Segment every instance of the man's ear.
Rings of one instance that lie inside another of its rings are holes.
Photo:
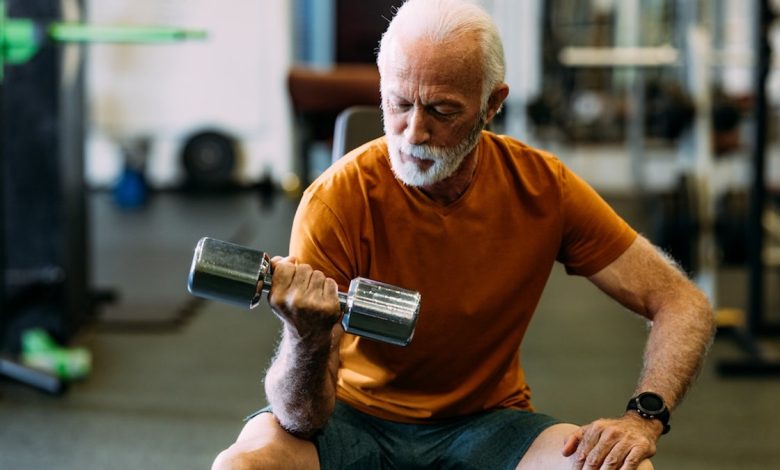
[[[502,83],[496,86],[489,97],[488,102],[486,119],[486,123],[490,122],[500,110],[509,93],[509,87],[506,83]]]

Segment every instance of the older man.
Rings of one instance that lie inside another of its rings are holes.
[[[410,0],[398,11],[382,39],[378,58],[386,136],[352,151],[314,182],[302,199],[293,227],[289,258],[274,258],[274,283],[268,302],[283,322],[282,341],[264,382],[270,406],[250,419],[234,444],[217,458],[214,467],[301,468],[504,468],[537,469],[580,468],[648,469],[658,439],[668,428],[669,413],[680,401],[701,364],[714,329],[707,300],[679,271],[613,212],[595,192],[554,157],[511,138],[482,130],[495,116],[507,96],[502,45],[491,19],[480,8],[460,0]],[[555,260],[564,264],[569,273],[585,276],[612,297],[651,322],[642,375],[625,414],[577,427],[533,411],[518,350]],[[421,291],[423,302],[414,342],[405,349],[345,334],[339,325],[338,286],[344,288],[358,275]]]

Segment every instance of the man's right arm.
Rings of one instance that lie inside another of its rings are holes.
[[[307,438],[323,427],[332,413],[335,403],[337,373],[339,364],[339,344],[343,331],[339,324],[340,310],[336,282],[305,264],[299,264],[292,258],[277,258],[272,259],[273,281],[269,299],[272,310],[283,322],[282,339],[265,379],[266,394],[274,414],[282,427],[297,437]]]

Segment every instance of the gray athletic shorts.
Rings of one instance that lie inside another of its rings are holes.
[[[317,448],[322,469],[432,469],[514,469],[537,436],[545,429],[560,422],[547,415],[514,409],[499,409],[454,419],[445,423],[427,424],[404,424],[380,419],[358,411],[342,402],[337,402],[334,413],[322,431],[315,436],[313,440]],[[247,420],[263,412],[272,412],[269,406],[248,416]]]

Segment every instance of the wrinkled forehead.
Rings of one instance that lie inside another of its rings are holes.
[[[381,78],[382,90],[392,87],[451,87],[465,93],[481,93],[483,76],[483,63],[481,51],[475,38],[464,37],[452,40],[435,42],[428,39],[420,38],[412,39],[397,35],[394,40],[386,44],[382,52],[382,61],[378,64]]]

